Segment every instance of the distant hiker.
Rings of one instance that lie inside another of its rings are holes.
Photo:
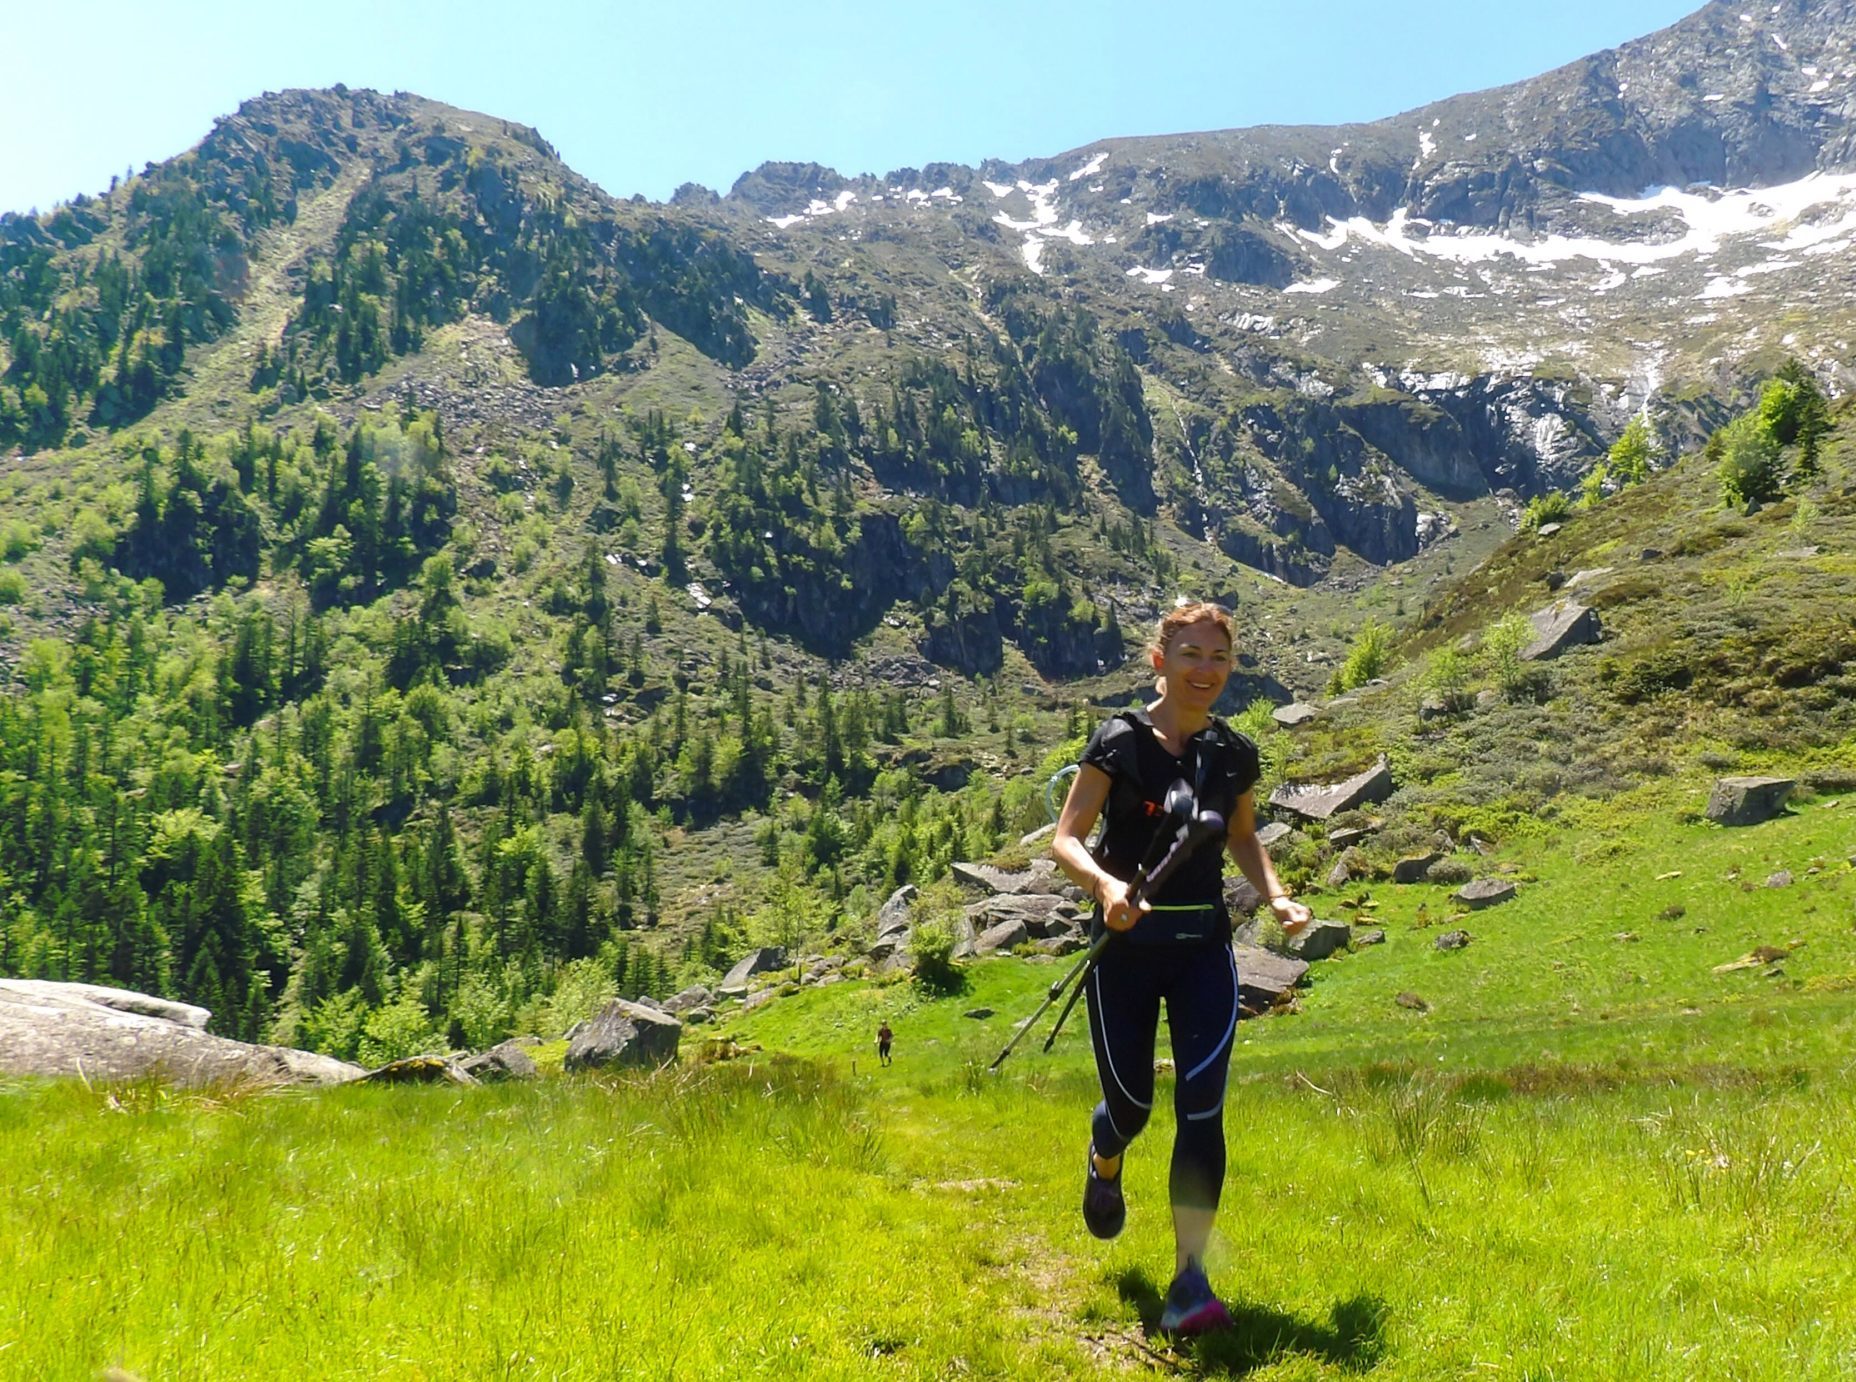
[[[1164,802],[1170,786],[1183,780],[1195,789],[1200,808],[1219,812],[1228,823],[1224,846],[1288,933],[1306,927],[1313,915],[1284,889],[1255,833],[1253,789],[1261,771],[1256,744],[1209,714],[1232,670],[1231,616],[1214,604],[1179,607],[1162,618],[1149,650],[1159,698],[1143,709],[1121,712],[1099,726],[1083,755],[1057,826],[1051,853],[1069,877],[1090,893],[1097,905],[1095,928],[1118,933],[1085,981],[1089,1023],[1103,1099],[1094,1110],[1082,1210],[1087,1228],[1100,1239],[1116,1237],[1124,1224],[1122,1153],[1147,1122],[1154,1095],[1154,1047],[1161,1003],[1165,1001],[1174,1063],[1176,1130],[1169,1181],[1177,1260],[1160,1323],[1168,1332],[1195,1334],[1229,1325],[1229,1315],[1207,1280],[1203,1263],[1226,1171],[1222,1108],[1238,1009],[1238,988],[1229,915],[1223,900],[1223,851],[1207,845],[1171,874],[1151,898],[1130,909],[1127,887],[1168,821]],[[1084,842],[1100,815],[1105,827],[1094,856]]]
[[[880,1062],[883,1067],[891,1064],[891,1048],[893,1037],[893,1032],[885,1020],[879,1027],[877,1033],[877,1043]]]

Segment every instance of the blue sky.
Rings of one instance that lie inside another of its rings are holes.
[[[933,5],[806,0],[489,4],[473,0],[289,0],[269,5],[176,0],[64,0],[9,14],[0,59],[0,210],[26,210],[102,189],[112,174],[184,152],[242,100],[268,90],[337,84],[406,91],[538,127],[571,164],[612,193],[661,199],[686,180],[725,190],[740,173],[769,159],[814,160],[847,173],[1060,153],[1102,137],[1285,123],[1335,123],[1379,118],[1445,96],[1520,79],[1673,23],[1699,0],[1570,0],[1518,5],[1502,0],[1433,0],[1413,6],[1369,0],[1152,0],[1143,7],[1100,0],[941,0]]]

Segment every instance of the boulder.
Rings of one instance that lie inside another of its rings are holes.
[[[394,1060],[363,1075],[361,1081],[379,1083],[453,1084],[475,1087],[479,1082],[475,1075],[465,1070],[460,1062],[444,1055],[424,1054]]]
[[[204,1031],[211,1014],[204,1009],[108,986],[0,978],[0,1075],[77,1076],[90,1080],[129,1080],[153,1077],[188,1087],[220,1083],[333,1084],[359,1079],[362,1068],[326,1056],[287,1048],[240,1042]]]
[[[1318,717],[1321,712],[1319,707],[1305,702],[1295,702],[1288,705],[1276,707],[1271,713],[1274,722],[1288,728],[1295,728]]]
[[[686,988],[665,1001],[661,1006],[663,1010],[674,1015],[679,1015],[693,1008],[710,1005],[714,1000],[715,995],[703,985],[698,984]]]
[[[1333,849],[1342,850],[1357,844],[1375,832],[1377,827],[1367,826],[1345,827],[1331,831],[1328,836],[1328,843]]]
[[[1404,884],[1422,881],[1430,867],[1440,861],[1443,856],[1434,852],[1428,852],[1423,854],[1402,858],[1395,864],[1392,875],[1392,882]]]
[[[1263,905],[1262,895],[1248,880],[1234,870],[1226,875],[1224,882],[1224,897],[1228,910],[1234,915],[1252,915]]]
[[[1288,939],[1287,947],[1291,954],[1304,960],[1317,962],[1350,945],[1352,928],[1345,922],[1317,919]]]
[[[1272,848],[1277,844],[1294,833],[1291,826],[1278,822],[1271,822],[1258,828],[1256,833],[1259,843],[1267,850]]]
[[[1058,896],[1001,894],[968,905],[964,913],[977,931],[985,931],[1007,921],[1021,922],[1029,936],[1042,938],[1075,929],[1079,914],[1075,905]]]
[[[1346,861],[1342,859],[1336,861],[1325,878],[1325,886],[1330,889],[1339,889],[1346,886],[1351,880],[1351,873]]]
[[[912,905],[919,892],[913,884],[905,884],[895,890],[884,903],[877,913],[875,929],[878,938],[898,933],[906,934],[911,925]]]
[[[1730,826],[1757,824],[1779,814],[1796,783],[1796,779],[1758,776],[1732,776],[1718,779],[1712,790],[1706,811],[1708,819]]]
[[[657,1068],[677,1059],[682,1023],[664,1012],[616,998],[585,1023],[565,1054],[564,1069],[569,1072],[611,1066],[635,1068]]]
[[[1031,942],[1031,947],[1036,953],[1056,957],[1065,956],[1086,948],[1087,943],[1080,932],[1067,932],[1059,935]]]
[[[950,868],[957,881],[986,892],[998,894],[1040,894],[1057,892],[1067,881],[1058,874],[1055,862],[1048,859],[1039,859],[1023,871],[1009,871],[978,863],[956,862]]]
[[[976,1020],[984,1020],[994,1015],[994,1010],[983,1006],[968,1011],[963,1014],[965,1018]]]
[[[1387,759],[1382,755],[1373,767],[1342,782],[1331,784],[1285,784],[1271,793],[1268,804],[1274,809],[1285,810],[1310,820],[1325,820],[1342,811],[1353,809],[1366,802],[1383,802],[1393,793],[1394,784]]]
[[[1036,846],[1045,843],[1054,836],[1056,824],[1053,822],[1023,835],[1020,840],[1020,845],[1026,847]]]
[[[1350,941],[1350,948],[1362,948],[1368,946],[1383,944],[1386,938],[1384,928],[1356,928]]]
[[[1240,1011],[1245,1015],[1255,1015],[1268,1011],[1303,979],[1309,967],[1307,962],[1298,958],[1280,956],[1253,946],[1238,944],[1233,947],[1239,982]]]
[[[1023,919],[1011,918],[999,922],[980,934],[975,943],[975,952],[981,955],[992,954],[1002,950],[1008,950],[1026,941],[1030,937]]]
[[[1516,892],[1516,884],[1507,880],[1487,878],[1472,881],[1459,889],[1455,895],[1457,900],[1474,910],[1495,906],[1512,899]]]
[[[1794,881],[1793,874],[1788,870],[1779,870],[1768,876],[1764,886],[1769,889],[1788,887],[1792,885]]]
[[[1534,632],[1534,639],[1520,651],[1521,660],[1542,660],[1554,658],[1571,648],[1597,642],[1602,636],[1602,626],[1594,610],[1570,600],[1561,600],[1528,616]]]
[[[734,965],[722,982],[717,991],[720,996],[738,996],[746,993],[751,979],[756,975],[769,971],[783,968],[786,963],[786,955],[783,947],[762,947],[749,953]]]
[[[1466,930],[1457,929],[1439,935],[1434,942],[1435,948],[1440,951],[1451,951],[1463,949],[1468,946],[1473,938]]]
[[[539,1072],[520,1040],[510,1040],[461,1061],[459,1065],[463,1072],[484,1083],[538,1078]]]

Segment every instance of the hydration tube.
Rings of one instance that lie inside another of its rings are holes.
[[[1065,783],[1079,772],[1080,764],[1072,763],[1060,769],[1047,780],[1044,789],[1044,802],[1049,820],[1053,824],[1059,819],[1062,800],[1068,789],[1066,785],[1061,793],[1057,790],[1059,783]]]

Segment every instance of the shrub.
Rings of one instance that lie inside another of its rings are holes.
[[[375,1010],[364,1019],[358,1043],[358,1054],[362,1064],[373,1067],[401,1058],[432,1052],[444,1045],[415,993],[407,992],[398,999]]]
[[[956,940],[954,927],[947,918],[938,916],[924,919],[914,926],[909,940],[916,982],[929,991],[938,994],[954,994],[963,990],[966,982],[965,974],[954,961],[953,956]]]
[[[1717,473],[1723,506],[1734,507],[1776,499],[1781,493],[1779,479],[1780,448],[1776,439],[1757,414],[1746,414],[1726,424],[1709,439],[1708,454],[1717,457]]]
[[[1354,689],[1382,675],[1390,661],[1391,629],[1377,620],[1368,620],[1359,630],[1342,665],[1330,679],[1329,694],[1340,694]]]
[[[1573,501],[1568,494],[1558,491],[1550,491],[1530,500],[1524,510],[1521,527],[1526,531],[1536,531],[1547,523],[1564,521],[1573,512]]]
[[[1511,613],[1491,628],[1483,640],[1482,652],[1490,675],[1499,690],[1510,699],[1518,699],[1532,685],[1531,669],[1519,654],[1532,642],[1534,635],[1533,626],[1526,617],[1518,613]]]

